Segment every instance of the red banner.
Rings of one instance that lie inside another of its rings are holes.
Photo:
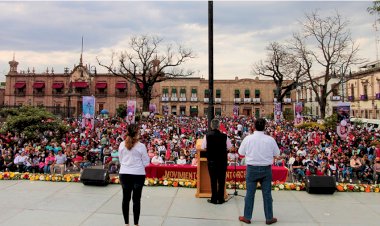
[[[197,178],[197,167],[189,165],[155,165],[151,164],[146,167],[146,176],[149,178],[172,178],[185,179],[189,179],[193,180]],[[288,169],[284,167],[280,167],[272,166],[272,180],[275,181],[285,182],[287,178]],[[246,166],[236,166],[236,181],[241,182],[245,180],[246,172]],[[235,166],[228,166],[227,173],[226,172],[227,181],[234,181],[235,175]]]

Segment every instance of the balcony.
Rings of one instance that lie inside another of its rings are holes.
[[[244,98],[243,102],[244,100],[244,103],[251,103],[251,98]]]
[[[36,97],[41,97],[45,96],[45,93],[43,92],[35,92],[32,94]]]
[[[24,92],[15,92],[15,96],[19,97],[23,97],[27,94]]]
[[[173,96],[169,99],[172,101],[178,101],[178,98],[177,97],[173,97]]]
[[[186,102],[187,98],[186,100],[186,97],[180,97],[179,100],[181,102]]]
[[[96,93],[95,96],[98,97],[107,97],[107,93],[105,92],[98,92],[100,93]]]
[[[221,98],[215,98],[215,103],[217,104],[221,104],[222,100]]]
[[[375,99],[378,100],[380,100],[380,93],[376,93]]]
[[[331,101],[340,101],[341,99],[341,97],[339,96],[331,96]]]
[[[116,92],[115,96],[116,94],[116,97],[127,97],[127,92]]]
[[[252,103],[255,104],[260,104],[261,102],[261,98],[252,98]]]
[[[191,97],[190,100],[192,102],[197,102],[198,100],[198,98],[196,97]]]
[[[204,98],[204,103],[209,103],[209,98]]]
[[[355,100],[354,96],[348,96],[348,101],[354,101]]]
[[[360,98],[361,101],[367,101],[368,99],[368,95],[361,95]]]
[[[285,103],[283,104],[289,104],[293,101],[292,100],[291,98],[284,98],[283,102]]]
[[[241,98],[234,98],[234,103],[236,104],[240,104],[241,102]]]
[[[164,102],[168,102],[169,101],[169,97],[161,97],[161,101]]]

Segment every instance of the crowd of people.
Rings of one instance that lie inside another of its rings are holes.
[[[268,120],[266,133],[275,139],[281,151],[280,157],[276,158],[273,164],[288,167],[294,180],[303,180],[306,175],[313,174],[335,176],[338,181],[349,181],[356,180],[369,183],[380,183],[380,134],[374,130],[370,130],[353,125],[346,139],[341,139],[335,131],[331,129],[321,130],[317,128],[296,128],[292,122],[284,121],[280,123]],[[119,169],[119,144],[125,139],[127,123],[123,119],[111,118],[98,118],[93,128],[82,126],[81,119],[73,119],[64,121],[71,127],[62,139],[55,139],[53,131],[46,131],[40,139],[32,140],[26,140],[22,134],[9,133],[0,135],[0,171],[8,171],[50,173],[64,173],[72,171],[78,171],[92,165],[102,165],[112,173],[116,173]],[[196,140],[204,137],[207,131],[207,118],[199,117],[173,116],[150,116],[139,121],[140,141],[146,145],[151,164],[190,164],[196,166],[197,162],[196,145]],[[221,125],[220,130],[228,135],[232,143],[232,147],[228,154],[228,165],[245,165],[244,156],[240,156],[237,151],[244,137],[254,132],[254,117],[220,117]]]

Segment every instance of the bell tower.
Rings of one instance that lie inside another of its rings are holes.
[[[17,67],[19,63],[20,62],[15,61],[15,54],[13,54],[13,60],[11,61],[9,61],[10,69],[9,73],[17,73]]]

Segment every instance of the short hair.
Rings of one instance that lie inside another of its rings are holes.
[[[210,126],[212,130],[217,129],[219,129],[220,123],[221,122],[217,119],[212,119],[211,121],[211,125]]]
[[[266,120],[262,118],[258,118],[255,122],[255,129],[258,131],[264,131],[266,123]]]

